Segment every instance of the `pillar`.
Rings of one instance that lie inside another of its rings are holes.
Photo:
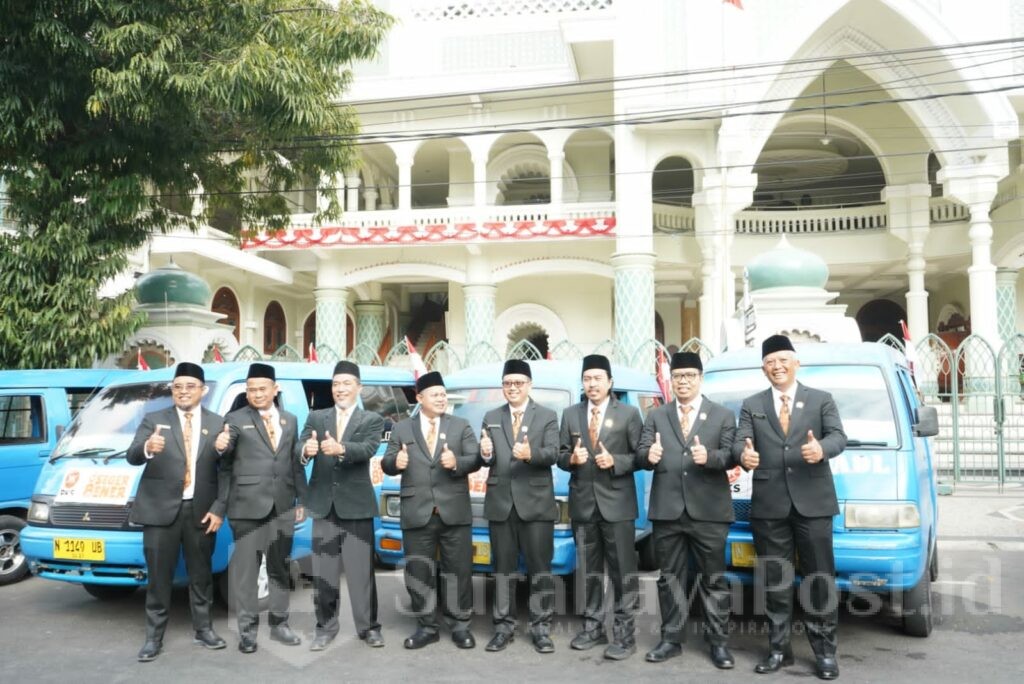
[[[908,289],[906,294],[907,326],[913,343],[917,344],[929,333],[928,292],[925,287],[925,277],[926,261],[924,257],[925,245],[930,232],[931,213],[930,208],[931,187],[927,182],[901,185],[890,185],[883,189],[880,199],[887,204],[888,214],[887,218],[889,231],[907,244],[907,256],[906,265],[908,281]]]
[[[996,298],[997,320],[999,337],[1004,343],[1017,334],[1018,329],[1017,322],[1017,303],[1016,292],[1018,273],[1017,269],[999,268],[996,272]]]
[[[615,253],[610,260],[614,269],[614,308],[615,338],[619,351],[619,362],[633,365],[642,370],[650,370],[653,358],[638,353],[643,344],[654,337],[655,329],[654,304],[655,300],[654,272],[655,253]]]
[[[355,314],[355,346],[361,349],[359,361],[366,364],[372,361],[371,350],[374,354],[380,346],[387,326],[385,306],[384,301],[359,301],[354,304]]]
[[[352,172],[345,178],[346,194],[346,201],[345,210],[349,212],[354,212],[359,211],[359,187],[361,183],[361,179],[358,173]]]
[[[465,325],[466,353],[466,364],[471,365],[485,360],[489,360],[489,356],[481,354],[480,343],[494,344],[494,330],[496,287],[490,284],[477,283],[463,285]],[[498,351],[503,354],[503,349]]]

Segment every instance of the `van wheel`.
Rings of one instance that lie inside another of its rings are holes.
[[[917,585],[903,594],[903,629],[906,634],[917,637],[928,637],[932,631],[933,625],[932,613],[931,576],[930,572],[927,568]]]
[[[938,551],[937,542],[932,552],[931,560],[929,566],[929,576],[931,581],[933,582],[937,580],[939,576]]]
[[[259,611],[264,611],[269,609],[269,577],[267,573],[265,559],[261,558],[261,562],[257,578],[257,594]],[[215,578],[215,582],[217,590],[217,598],[222,605],[230,608],[232,603],[229,580],[229,574],[226,569],[224,572],[218,574]]]
[[[1,515],[0,520],[0,585],[12,584],[21,580],[28,574],[28,565],[20,544],[20,533],[26,525],[25,521],[18,517],[10,515]]]
[[[115,601],[124,599],[132,595],[138,587],[134,585],[110,585],[86,583],[82,585],[86,592],[95,598],[104,601]]]

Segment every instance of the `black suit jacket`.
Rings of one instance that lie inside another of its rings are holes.
[[[736,429],[736,417],[729,409],[702,396],[699,415],[693,417],[688,437],[684,441],[678,418],[677,400],[649,412],[643,430],[638,451],[638,463],[643,469],[654,470],[648,513],[650,520],[678,520],[684,511],[694,520],[718,522],[733,522],[734,514],[727,472],[735,464],[731,450]],[[708,462],[703,465],[694,464],[691,453],[695,436],[708,451]],[[649,462],[649,450],[658,434],[663,450],[662,458],[656,466]]]
[[[224,421],[230,426],[231,440],[222,457],[219,477],[226,482],[228,517],[238,519],[260,519],[267,516],[275,506],[278,514],[288,510],[305,498],[307,484],[304,469],[296,453],[297,419],[292,413],[279,409],[278,436],[277,448],[273,450],[261,414],[249,405],[227,414]]]
[[[126,455],[128,463],[144,467],[130,515],[131,522],[142,525],[170,525],[181,507],[184,486],[185,458],[183,433],[176,410],[173,406],[167,409],[146,414],[135,435]],[[198,527],[202,518],[208,511],[220,516],[224,515],[224,506],[218,494],[218,463],[221,456],[212,448],[217,435],[222,430],[223,419],[218,415],[202,407],[200,421],[192,424],[200,431],[198,451],[195,458],[195,474],[193,502],[194,524]],[[145,456],[145,443],[158,425],[170,426],[160,432],[165,438],[164,450],[147,460]]]
[[[531,457],[529,462],[517,460],[512,456],[513,440],[510,409],[508,404],[490,411],[484,416],[484,425],[493,443],[493,454],[490,462],[484,506],[484,518],[494,521],[507,521],[514,503],[518,516],[524,521],[555,521],[559,517],[554,495],[552,471],[557,459],[559,448],[557,417],[555,412],[530,400],[525,408],[518,441],[522,442],[524,435],[530,445]]]
[[[295,446],[297,458],[302,459],[303,446],[315,430],[319,441],[323,441],[328,431],[343,444],[345,451],[342,459],[319,452],[313,457],[313,464],[305,500],[309,514],[315,518],[323,518],[328,515],[333,504],[336,515],[342,519],[367,519],[377,516],[377,502],[370,476],[369,461],[376,453],[383,436],[384,420],[377,414],[357,407],[352,410],[343,435],[336,435],[337,409],[333,407],[310,413]]]
[[[560,434],[560,451],[557,465],[570,473],[569,494],[570,517],[575,521],[594,521],[598,512],[604,520],[611,522],[637,519],[638,510],[633,472],[643,423],[639,410],[635,407],[618,401],[613,395],[610,399],[597,440],[602,443],[614,459],[614,466],[606,470],[598,468],[593,459],[599,448],[590,443],[588,405],[587,400],[573,405],[563,412]],[[582,445],[589,450],[591,457],[580,466],[569,464],[577,439],[582,439]]]
[[[784,435],[775,409],[771,389],[760,392],[744,400],[732,449],[738,463],[744,447],[745,439],[751,438],[760,458],[759,466],[752,473],[751,518],[780,519],[788,516],[792,505],[802,517],[836,516],[839,511],[829,460],[842,452],[846,443],[846,437],[835,402],[829,393],[807,387],[798,382],[788,433]],[[822,447],[825,459],[815,464],[808,464],[801,458],[801,446],[806,444],[808,430],[812,430]]]
[[[428,452],[425,438],[420,427],[419,415],[401,421],[393,427],[387,449],[382,459],[382,469],[387,475],[401,476],[401,503],[400,524],[402,529],[413,529],[425,526],[429,522],[433,509],[437,508],[443,523],[447,525],[468,525],[473,522],[467,476],[481,467],[478,442],[468,422],[463,418],[447,415],[441,416],[434,453]],[[440,456],[446,442],[456,458],[457,468],[449,471],[440,464]],[[403,444],[407,446],[409,461],[407,468],[402,472],[396,468],[397,455]]]

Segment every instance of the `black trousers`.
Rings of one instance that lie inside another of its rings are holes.
[[[792,509],[785,519],[750,519],[758,559],[755,578],[755,590],[764,594],[755,594],[756,611],[763,610],[769,621],[769,642],[771,650],[784,650],[790,647],[792,628],[794,565],[794,549],[799,556],[800,572],[804,579],[799,591],[805,629],[813,652],[819,656],[835,656],[837,643],[838,597],[836,589],[832,529],[832,517],[804,517]]]
[[[553,521],[523,521],[513,506],[507,519],[503,521],[490,521],[489,526],[491,547],[493,556],[495,589],[492,616],[496,632],[512,633],[517,625],[516,608],[516,590],[519,555],[523,555],[530,580],[529,616],[530,632],[534,636],[549,635],[551,620],[554,608],[554,585],[551,573],[551,564],[553,553]]]
[[[339,631],[340,573],[344,571],[354,625],[358,634],[364,634],[369,629],[381,629],[377,618],[378,604],[373,553],[374,545],[373,519],[338,519],[333,506],[326,517],[313,520],[312,559],[314,590],[314,602],[317,635],[336,636]]]
[[[403,541],[405,549],[405,584],[411,600],[412,611],[421,628],[429,632],[437,632],[439,628],[436,612],[437,603],[441,603],[442,612],[449,627],[454,632],[469,629],[473,603],[472,580],[472,528],[469,524],[451,526],[444,524],[439,515],[433,514],[424,527],[403,530]],[[440,579],[444,586],[441,590],[437,585],[435,558],[440,555]]]
[[[229,521],[236,542],[229,564],[230,591],[237,618],[240,635],[255,639],[259,626],[258,577],[261,555],[265,557],[269,583],[269,624],[273,626],[287,621],[289,614],[290,590],[290,575],[288,569],[288,558],[291,552],[295,526],[295,508],[280,513],[273,510],[263,519],[234,519]]]
[[[173,584],[173,578],[180,553],[183,549],[189,580],[189,596],[191,616],[194,630],[200,631],[211,627],[210,609],[213,599],[213,584],[211,568],[211,559],[216,535],[208,534],[194,524],[192,500],[185,500],[172,523],[166,526],[148,525],[143,528],[144,553],[147,565],[148,579],[145,604],[147,640],[162,641],[167,624]]]
[[[581,596],[585,602],[582,610],[584,631],[603,632],[605,620],[604,589],[605,569],[613,586],[614,607],[613,635],[615,640],[628,645],[635,644],[635,618],[639,597],[639,585],[634,537],[634,520],[612,522],[604,521],[597,512],[595,520],[572,523],[576,544],[577,578],[577,603]]]
[[[693,553],[698,573],[696,587],[706,619],[704,630],[705,639],[713,645],[725,645],[728,637],[728,625],[731,601],[728,582],[725,576],[725,545],[729,527],[728,523],[694,521],[685,511],[678,520],[653,520],[653,537],[660,574],[657,584],[659,605],[662,623],[661,638],[665,641],[679,644],[685,641],[685,628],[688,611],[688,600],[685,592],[689,554]]]

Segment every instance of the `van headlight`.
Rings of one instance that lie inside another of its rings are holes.
[[[919,510],[915,503],[845,503],[845,524],[847,528],[858,529],[903,529],[920,527],[921,522]]]
[[[30,522],[45,523],[49,522],[50,507],[48,503],[37,501],[33,501],[30,506],[28,514],[28,519]]]
[[[569,506],[567,498],[561,497],[556,497],[556,501],[558,512],[558,518],[554,524],[555,529],[571,529],[571,519],[569,513]]]
[[[386,518],[400,518],[401,506],[400,496],[396,495],[384,495],[381,499],[381,517]]]

